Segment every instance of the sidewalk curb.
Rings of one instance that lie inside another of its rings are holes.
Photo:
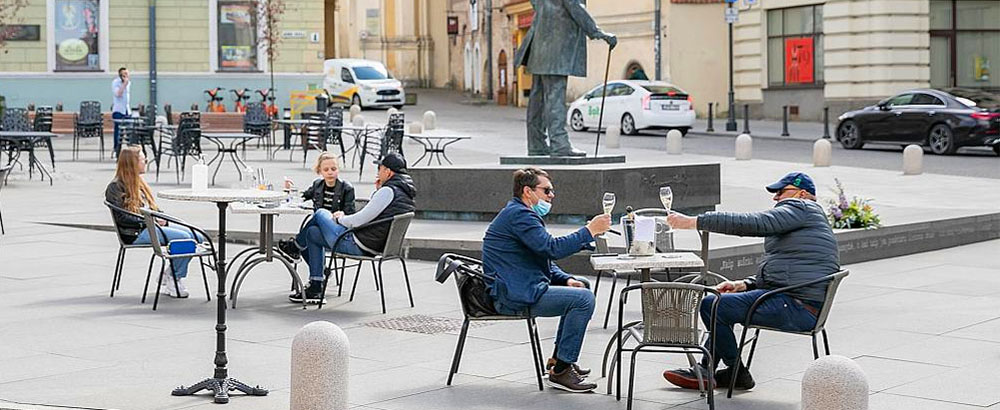
[[[788,141],[813,142],[819,139],[824,139],[820,136],[810,139],[803,137],[790,136],[786,137],[778,135],[760,134],[754,134],[752,131],[749,135],[755,139],[762,139],[773,140]],[[723,133],[717,132],[712,132],[689,130],[687,134],[692,135],[710,137],[726,137],[735,139],[737,136],[743,133],[731,133],[727,132]],[[836,142],[832,136],[828,140],[832,142]]]

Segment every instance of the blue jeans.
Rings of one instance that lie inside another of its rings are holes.
[[[737,342],[733,329],[734,324],[739,323],[743,324],[750,307],[759,297],[769,290],[757,289],[745,292],[722,294],[717,311],[717,325],[714,336],[715,340],[716,361],[721,360],[728,366],[734,366],[738,359],[738,349]],[[816,325],[816,317],[802,306],[800,302],[788,295],[778,294],[767,299],[758,307],[752,319],[752,324],[793,331],[809,331]],[[707,327],[710,323],[711,307],[716,295],[708,295],[702,302],[700,309],[700,316]],[[704,347],[711,349],[711,337]]]
[[[555,341],[556,349],[554,356],[559,360],[569,363],[574,363],[578,361],[581,348],[587,327],[595,308],[595,298],[588,280],[580,277],[573,278],[584,283],[587,288],[578,288],[566,286],[550,286],[537,302],[530,307],[531,317],[561,317]],[[504,314],[516,314],[519,312],[499,310]]]
[[[163,234],[159,238],[161,244],[166,245],[170,240],[185,239],[196,239],[190,230],[176,228],[168,226],[162,227]],[[171,260],[171,269],[174,275],[178,279],[182,279],[187,276],[188,266],[191,258],[179,258]],[[150,244],[151,241],[148,229],[141,232],[132,244]],[[198,240],[203,241],[204,239],[199,237]],[[164,239],[163,235],[167,236]]]
[[[113,143],[113,155],[117,156],[121,146],[120,131],[120,126],[118,122],[114,122]],[[112,112],[112,119],[122,119],[126,118],[126,114],[121,113],[117,112]]]
[[[323,281],[325,277],[324,272],[325,253],[324,249],[332,249],[340,236],[344,235],[348,228],[336,222],[331,213],[325,209],[320,209],[315,212],[313,216],[303,227],[298,234],[295,241],[309,267],[309,277],[311,281]],[[364,255],[363,251],[358,247],[352,233],[347,233],[345,238],[337,245],[336,252],[352,255]]]

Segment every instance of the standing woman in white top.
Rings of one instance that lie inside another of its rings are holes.
[[[112,87],[113,98],[112,111],[112,119],[122,119],[128,117],[130,104],[130,94],[131,82],[127,68],[122,67],[118,69],[118,77],[113,80]],[[114,150],[113,154],[116,158],[121,147],[120,138],[120,129],[119,125],[116,121],[114,124],[113,143]]]

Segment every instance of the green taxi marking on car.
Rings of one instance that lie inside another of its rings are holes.
[[[595,117],[600,115],[601,108],[592,106],[588,108],[588,116]]]

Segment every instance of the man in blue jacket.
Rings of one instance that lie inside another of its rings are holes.
[[[586,392],[595,389],[597,384],[585,382],[584,376],[590,371],[576,366],[587,325],[594,310],[594,296],[586,279],[573,277],[560,269],[553,261],[567,257],[589,246],[595,236],[605,233],[610,227],[610,215],[597,215],[584,227],[566,236],[554,237],[547,232],[542,218],[549,212],[555,193],[547,173],[537,168],[524,168],[513,172],[513,197],[498,214],[485,233],[482,253],[485,272],[495,279],[489,286],[494,305],[499,313],[511,315],[527,311],[534,317],[561,317],[548,380],[550,386],[572,392]]]
[[[728,386],[733,367],[740,360],[733,325],[744,321],[751,305],[768,290],[803,283],[835,273],[840,269],[837,242],[821,205],[817,204],[815,185],[807,174],[794,172],[766,187],[777,203],[771,210],[753,213],[709,212],[694,218],[673,212],[667,219],[673,228],[694,229],[740,236],[765,236],[764,248],[765,254],[757,274],[740,281],[726,281],[716,287],[722,294],[717,311],[717,324],[715,338],[716,364],[720,359],[728,368],[716,372],[714,379],[717,385]],[[818,312],[824,300],[828,283],[824,282],[769,298],[757,308],[753,318],[753,324],[794,331],[808,331],[815,327]],[[663,376],[670,382],[683,388],[698,389],[698,380],[693,369],[666,370]],[[745,366],[740,365],[734,388],[744,390],[751,389],[756,384]],[[701,314],[704,323],[709,323],[714,294],[702,301]],[[709,363],[703,362],[702,367],[707,368]]]

